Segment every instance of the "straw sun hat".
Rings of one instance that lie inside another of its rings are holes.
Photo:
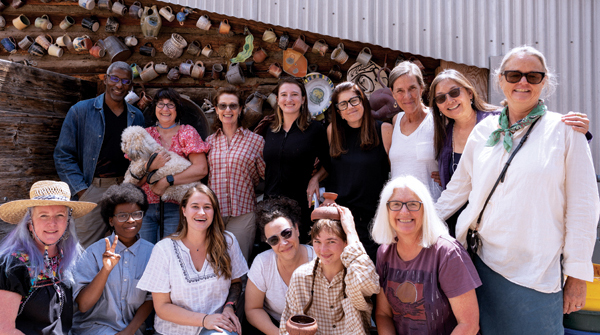
[[[47,181],[39,181],[33,184],[30,190],[30,199],[26,200],[17,200],[6,203],[0,206],[0,219],[12,224],[18,224],[26,213],[29,207],[42,206],[63,205],[71,208],[73,218],[78,218],[90,212],[96,205],[95,203],[79,201],[70,201],[70,191],[68,185],[63,182],[45,180]]]

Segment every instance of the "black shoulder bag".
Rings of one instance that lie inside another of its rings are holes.
[[[517,146],[505,164],[489,195],[488,196],[480,213],[477,220],[475,229],[469,228],[467,235],[467,250],[472,259],[476,255],[482,244],[480,237],[476,228],[479,227],[482,217],[484,211],[489,201],[495,190],[500,182],[503,182],[508,168],[515,155],[526,141],[530,133],[534,126],[541,117],[533,122],[524,136],[521,142]]]

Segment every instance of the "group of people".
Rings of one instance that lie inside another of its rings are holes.
[[[401,111],[390,123],[374,121],[366,94],[355,83],[343,82],[334,89],[327,126],[311,120],[304,85],[292,78],[282,78],[275,89],[277,104],[273,117],[253,132],[243,126],[242,97],[234,87],[219,88],[213,101],[218,116],[213,134],[204,140],[186,120],[180,95],[172,89],[159,90],[145,116],[123,100],[133,83],[129,65],[117,61],[108,68],[104,95],[74,105],[66,117],[55,152],[56,167],[62,182],[44,181],[33,184],[29,198],[0,205],[0,219],[18,226],[0,243],[0,331],[8,333],[75,334],[140,334],[154,309],[154,330],[160,334],[288,334],[287,320],[298,313],[316,318],[319,334],[366,334],[376,327],[378,334],[563,334],[562,314],[580,310],[585,303],[586,281],[593,281],[592,255],[600,205],[590,149],[587,116],[577,113],[562,115],[547,111],[543,98],[550,96],[556,81],[540,51],[526,46],[509,51],[493,76],[506,99],[501,108],[485,103],[462,73],[447,69],[436,76],[429,89],[429,108],[422,101],[426,86],[420,69],[410,62],[402,62],[391,71],[388,84]],[[192,162],[188,169],[149,184],[144,174],[137,185],[120,183],[129,163],[120,150],[120,133],[128,126],[145,124],[148,132],[163,148],[145,168],[151,172],[167,164],[170,150]],[[321,185],[338,194],[333,217],[311,221],[311,207]],[[159,201],[168,186],[191,184],[181,201]],[[257,255],[250,264],[257,225],[260,238],[271,248]],[[255,187],[263,178],[265,200],[256,203]],[[244,314],[252,329],[242,327]]]

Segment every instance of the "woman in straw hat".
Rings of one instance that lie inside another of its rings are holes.
[[[71,286],[72,279],[72,268],[81,251],[75,232],[75,225],[73,219],[83,216],[92,210],[96,203],[69,201],[71,195],[67,183],[52,181],[40,181],[33,184],[30,191],[30,199],[13,201],[0,206],[0,219],[18,226],[0,242],[0,313],[0,333],[19,334],[67,334],[71,328],[73,309]]]

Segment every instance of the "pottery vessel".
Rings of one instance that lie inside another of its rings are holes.
[[[162,21],[161,17],[158,12],[156,5],[150,7],[145,7],[140,22],[143,35],[147,38],[151,37],[153,38],[157,38],[160,30],[162,26]]]
[[[286,329],[289,335],[314,335],[317,331],[318,327],[317,323],[315,319],[309,316],[305,315],[295,315],[290,317],[286,323]]]
[[[311,220],[314,221],[322,219],[340,220],[340,215],[337,208],[329,206],[334,203],[338,195],[332,192],[326,192],[322,194],[325,199],[321,206],[313,210],[311,214]]]
[[[187,43],[183,37],[177,33],[173,33],[170,38],[163,45],[163,53],[168,57],[172,59],[179,58],[183,53],[184,49],[187,45]]]

